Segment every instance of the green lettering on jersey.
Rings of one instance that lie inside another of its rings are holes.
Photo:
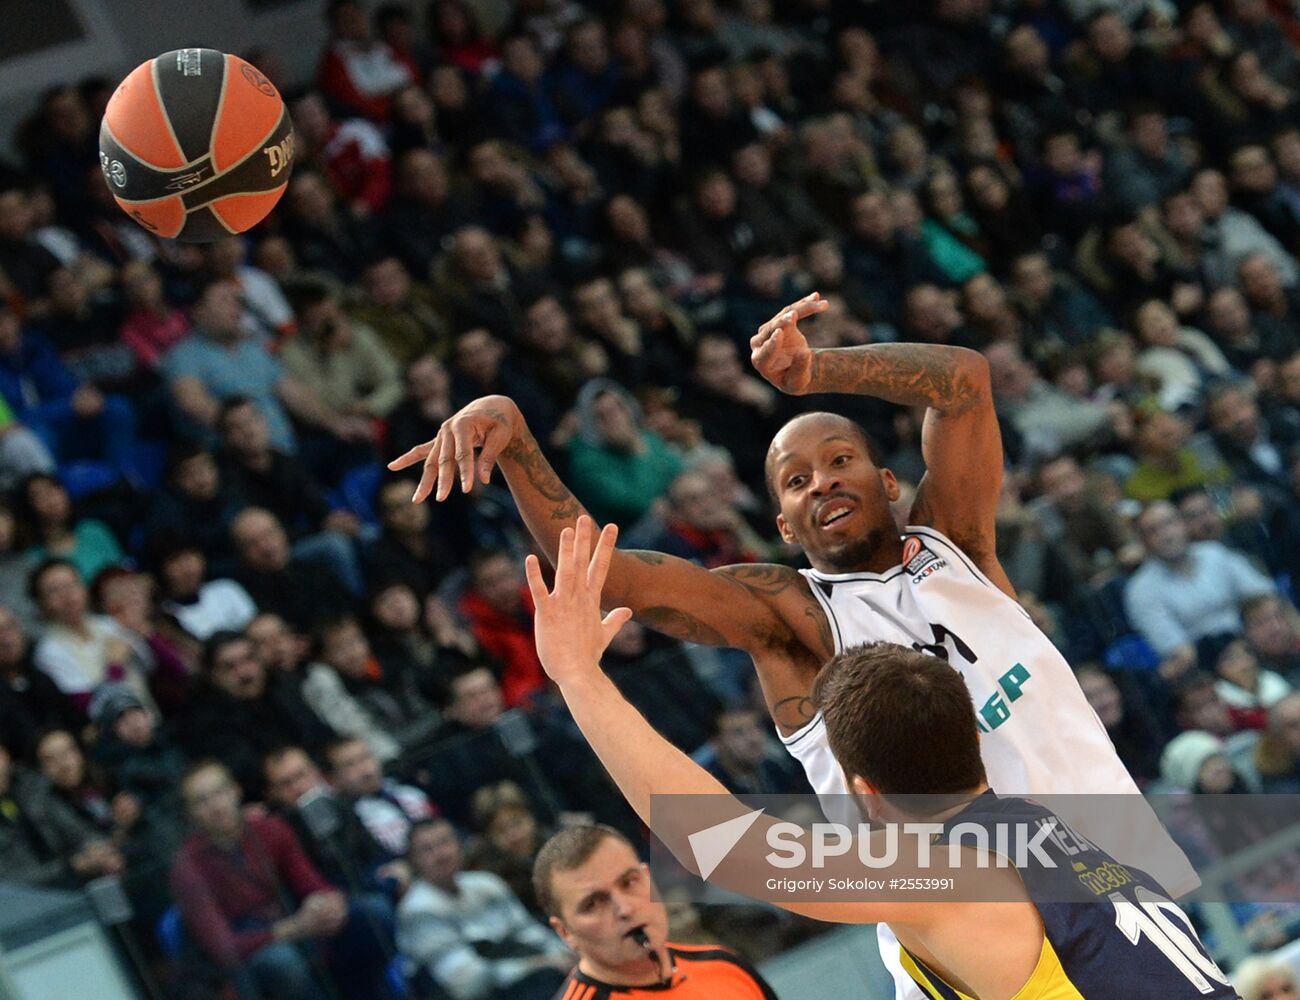
[[[977,726],[983,732],[989,732],[1004,723],[1011,716],[1011,709],[1008,703],[1018,700],[1022,694],[1022,687],[1030,679],[1030,673],[1023,664],[1017,663],[998,679],[1001,693],[993,693],[978,710]]]

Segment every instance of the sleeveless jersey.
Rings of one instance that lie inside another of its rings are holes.
[[[1024,822],[1031,831],[1050,824],[1055,831],[1039,843],[1050,864],[1028,851],[1020,861],[1008,855],[1041,917],[1045,936],[1037,966],[1026,984],[1015,994],[1015,1000],[1218,1000],[1230,1000],[1239,996],[1204,948],[1184,912],[1161,893],[1150,876],[1107,855],[1042,805],[1022,799],[1001,799],[988,790],[948,821],[934,843],[946,843],[956,827],[970,824],[987,832],[987,844],[996,844],[995,824]],[[970,1000],[904,949],[901,962],[929,1000]],[[954,834],[961,843],[972,844],[971,831]]]

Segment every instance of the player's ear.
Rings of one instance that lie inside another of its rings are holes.
[[[898,501],[900,494],[900,488],[896,478],[891,470],[883,468],[879,470],[880,479],[888,500],[892,503]]]
[[[782,514],[777,514],[776,523],[779,532],[783,540],[788,544],[795,544],[797,540],[787,521]]]
[[[863,796],[873,796],[877,793],[873,786],[860,776],[853,776],[850,780],[850,786],[855,794]]]
[[[570,950],[575,950],[572,941],[572,936],[565,924],[559,917],[553,916],[548,918],[548,924]]]

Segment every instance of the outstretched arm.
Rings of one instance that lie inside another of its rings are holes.
[[[709,571],[687,561],[655,552],[623,551],[614,553],[605,595],[609,603],[630,606],[641,623],[684,641],[716,646],[731,646],[770,658],[773,651],[789,655],[806,644],[809,659],[828,656],[834,651],[817,626],[815,602],[798,573],[783,566],[743,565]],[[413,499],[445,499],[457,483],[468,493],[477,482],[488,483],[494,465],[500,466],[527,527],[552,563],[556,560],[562,529],[573,526],[586,511],[555,473],[513,402],[504,396],[491,396],[475,401],[445,422],[435,440],[416,447],[388,465],[394,471],[423,464],[422,477]],[[789,623],[800,621],[799,635]]]
[[[911,522],[931,526],[953,539],[1009,595],[1015,594],[996,560],[994,519],[1000,493],[1003,468],[1002,444],[994,406],[987,361],[976,351],[943,345],[892,343],[823,350],[810,349],[797,324],[823,310],[825,303],[815,293],[781,311],[751,338],[753,364],[772,384],[790,394],[837,393],[867,395],[905,406],[926,405],[921,445],[927,469],[912,509]]]
[[[600,669],[600,658],[614,636],[633,615],[625,606],[601,616],[601,587],[610,569],[617,529],[607,525],[592,552],[593,522],[584,516],[575,528],[564,528],[560,542],[553,590],[548,591],[536,556],[527,557],[526,571],[536,608],[536,644],[543,666],[560,691],[577,725],[631,806],[648,826],[652,823],[652,796],[702,796],[687,807],[681,800],[661,800],[653,815],[653,831],[686,868],[698,873],[690,836],[718,823],[753,814],[754,810],[738,800],[717,780],[654,730]],[[711,881],[733,890],[755,892],[753,872],[759,870],[767,830],[778,820],[761,814],[722,864],[712,874]],[[778,904],[787,909],[831,922],[869,922],[901,918],[914,923],[924,916],[924,904],[880,902]],[[850,860],[845,869],[860,874],[858,862]],[[828,868],[820,874],[836,874]]]

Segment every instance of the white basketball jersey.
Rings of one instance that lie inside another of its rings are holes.
[[[911,526],[904,533],[903,564],[888,572],[832,574],[803,570],[831,625],[837,651],[872,641],[887,641],[928,651],[945,659],[962,674],[972,697],[981,734],[980,747],[989,783],[995,792],[1012,795],[1140,794],[1064,658],[1019,604],[996,587],[951,540],[929,527]],[[1077,815],[1063,802],[1050,805],[1069,823],[1108,852],[1150,873],[1176,896],[1195,888],[1200,880],[1148,806],[1126,810],[1121,824],[1107,811],[1079,799]],[[830,751],[821,714],[795,734],[781,737],[789,752],[800,762],[817,794],[840,796],[848,793],[843,773]]]

